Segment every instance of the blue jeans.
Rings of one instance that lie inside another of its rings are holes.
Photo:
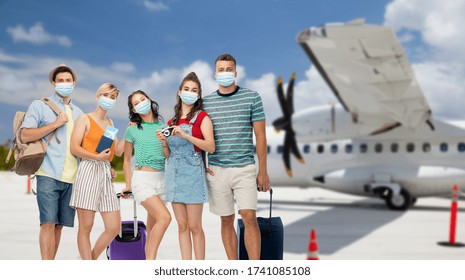
[[[69,207],[72,190],[72,184],[59,181],[55,179],[45,176],[36,176],[37,180],[37,199],[40,215],[40,225],[48,223],[70,227],[74,227],[75,209]]]

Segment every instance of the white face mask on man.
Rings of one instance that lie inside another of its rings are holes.
[[[73,83],[56,83],[55,87],[55,91],[59,93],[60,95],[64,97],[68,97],[73,92],[74,88],[74,87]]]
[[[226,87],[232,85],[235,81],[235,73],[233,72],[220,72],[216,74],[216,81],[222,86]]]

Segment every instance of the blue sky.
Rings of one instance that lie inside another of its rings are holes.
[[[167,119],[171,117],[177,86],[187,72],[196,71],[201,79],[205,95],[215,89],[213,62],[220,53],[232,53],[238,60],[239,84],[256,90],[262,95],[269,124],[280,115],[274,88],[278,75],[286,81],[293,71],[297,71],[296,98],[297,109],[335,100],[296,41],[296,35],[306,28],[330,22],[343,22],[362,17],[369,24],[387,24],[395,29],[405,48],[420,84],[436,115],[442,117],[461,118],[462,106],[455,101],[463,96],[462,81],[465,73],[462,61],[465,36],[458,28],[464,24],[465,1],[451,0],[445,5],[439,0],[327,0],[323,1],[295,0],[240,0],[222,1],[214,0],[190,1],[174,0],[68,1],[0,0],[0,109],[3,113],[0,122],[0,144],[11,136],[11,123],[15,110],[25,110],[32,100],[53,94],[53,89],[47,79],[49,71],[59,63],[66,63],[77,71],[80,79],[72,98],[87,112],[95,109],[95,91],[101,83],[112,82],[121,89],[122,95],[110,115],[120,127],[127,121],[126,97],[133,90],[142,89],[160,103],[162,115]],[[450,98],[440,97],[447,93]]]

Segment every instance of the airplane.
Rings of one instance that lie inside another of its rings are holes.
[[[293,101],[294,73],[284,94],[282,78],[278,78],[277,93],[283,116],[275,120],[272,127],[267,127],[268,159],[268,171],[272,185],[305,187],[316,186],[348,194],[382,198],[390,210],[408,210],[420,197],[450,195],[452,187],[456,184],[463,188],[465,184],[465,122],[456,122],[434,119],[431,109],[419,86],[405,54],[392,29],[387,26],[366,25],[363,19],[358,19],[342,24],[327,24],[307,29],[298,34],[297,40],[340,103],[311,107],[294,113]],[[291,154],[300,162],[291,166]]]

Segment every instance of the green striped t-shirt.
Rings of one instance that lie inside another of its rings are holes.
[[[215,146],[215,152],[208,155],[209,164],[224,167],[240,167],[256,163],[254,159],[253,134],[253,122],[265,120],[265,116],[261,98],[257,92],[237,86],[236,90],[230,94],[221,94],[218,90],[202,98],[204,109],[208,114],[212,121],[214,129]]]
[[[165,165],[165,157],[162,150],[161,142],[157,139],[156,134],[156,130],[162,129],[163,124],[157,121],[158,122],[142,122],[142,129],[140,129],[136,126],[128,126],[125,139],[128,142],[133,143],[135,152],[136,163],[136,167],[140,167],[144,166],[155,169],[160,171],[164,171]]]

